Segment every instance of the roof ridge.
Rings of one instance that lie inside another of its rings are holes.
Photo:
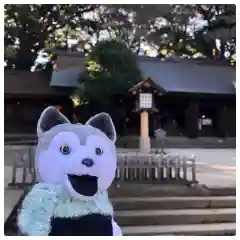
[[[208,58],[195,58],[197,59],[191,58],[185,58],[180,56],[162,57],[162,58],[146,56],[136,55],[137,60],[144,61],[150,61],[163,62],[182,63],[190,63],[208,65],[223,65],[227,66],[232,67],[228,62],[228,61],[223,59],[219,60],[215,60]],[[53,52],[60,56],[78,57],[81,58],[87,58],[87,56],[85,56],[83,52],[70,51],[60,50],[47,50]]]

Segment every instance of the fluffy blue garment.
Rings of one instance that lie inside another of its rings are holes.
[[[71,217],[82,216],[93,213],[99,213],[105,215],[109,215],[113,216],[113,209],[111,204],[108,198],[107,192],[99,193],[91,200],[84,201],[86,200],[73,199],[63,194],[61,186],[57,185],[42,183],[37,183],[32,189],[26,197],[23,202],[20,214],[18,216],[18,225],[22,233],[26,235],[33,236],[47,236],[50,231],[50,224],[52,216],[59,217]]]

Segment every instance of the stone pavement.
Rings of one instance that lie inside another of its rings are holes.
[[[234,137],[229,137],[225,139],[223,139],[215,137],[199,137],[195,139],[191,139],[187,137],[183,136],[167,136],[165,137],[164,146],[167,148],[221,148],[236,148],[236,138]],[[36,134],[19,134],[17,133],[13,134],[5,133],[4,135],[4,139],[7,144],[7,142],[9,143],[15,141],[19,142],[20,141],[32,140],[36,140]],[[123,146],[123,144],[129,148],[131,146],[135,148],[137,148],[139,144],[139,137],[137,136],[126,136],[124,137],[118,137],[117,143],[117,146]],[[154,137],[155,138],[151,138],[151,146],[156,147],[157,147],[161,146],[160,142]]]

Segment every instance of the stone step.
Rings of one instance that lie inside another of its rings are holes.
[[[135,182],[127,182],[119,181],[113,183],[109,190],[109,196],[112,197],[151,197],[179,196],[225,196],[229,195],[232,196],[236,196],[236,187],[213,187],[209,188],[203,185],[198,184],[191,186],[182,185],[174,184],[166,184],[159,182],[155,184],[151,183],[147,183],[143,184]]]
[[[210,191],[211,195],[217,196],[221,196],[226,195],[236,196],[236,187],[212,187],[207,189]]]
[[[115,213],[116,221],[119,223],[126,235],[198,235],[222,235],[227,234],[234,235],[236,227],[217,228],[216,225],[229,226],[236,226],[228,224],[224,225],[220,222],[236,222],[235,209],[231,208],[218,209],[191,209],[151,210],[119,211],[119,208]],[[222,197],[214,197],[210,196],[208,197],[168,197],[154,198],[148,197],[144,198],[144,201],[151,202],[154,209],[157,201],[174,201],[181,202],[183,198],[186,200],[182,202],[193,201],[199,198],[215,202],[218,199],[229,201],[234,200],[234,197],[230,196]],[[120,198],[116,199],[111,199],[115,202],[121,203],[123,201],[130,203],[139,202],[143,198]],[[12,226],[5,227],[5,235],[16,235],[17,233],[14,225],[9,224]],[[184,232],[184,229],[190,229],[190,232]],[[199,227],[195,230],[194,225]],[[214,228],[205,227],[210,225]],[[163,227],[167,224],[167,228]],[[181,224],[189,224],[184,226]],[[218,224],[211,224],[214,222]],[[203,223],[205,224],[198,224]]]
[[[219,208],[236,208],[236,196],[188,196],[186,197],[133,197],[125,198],[127,197],[117,198],[111,198],[115,210],[137,210],[142,209],[140,210],[152,209],[154,206],[154,209],[188,209]]]
[[[212,188],[207,188],[206,186],[198,184],[193,186],[180,185],[176,184],[161,184],[161,182],[154,184],[148,183],[142,184],[135,182],[130,182],[128,183],[121,181],[113,183],[109,190],[109,196],[112,197],[150,197],[178,196],[224,196],[228,195],[235,196],[236,194],[236,187]]]
[[[201,188],[197,188],[199,189],[178,185],[162,184],[140,184],[132,182],[132,183],[117,182],[112,185],[109,190],[109,196],[112,197],[144,197],[149,196],[153,197],[168,196],[182,196],[209,195],[209,191]]]
[[[200,236],[200,235],[204,236],[211,235],[215,236],[220,235],[235,235],[236,233],[236,223],[217,223],[215,224],[200,224],[176,225],[154,226],[148,226],[122,227],[123,235],[130,236],[144,236],[165,235],[180,235],[184,236],[188,235],[193,236]]]
[[[232,222],[236,222],[236,209],[232,208],[225,208],[221,209],[192,209],[158,210],[139,210],[119,211],[115,211],[115,217],[118,223],[122,226],[132,226],[145,225],[143,226],[152,225],[168,225],[192,224],[211,223]]]

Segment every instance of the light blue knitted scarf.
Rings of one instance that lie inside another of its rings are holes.
[[[47,236],[51,229],[50,223],[53,216],[58,217],[73,217],[82,216],[93,213],[99,213],[105,215],[109,215],[113,216],[113,208],[108,198],[107,192],[98,193],[92,200],[84,200],[72,199],[65,194],[63,194],[61,186],[52,185],[43,183],[37,183],[32,189],[25,198],[23,202],[21,210],[18,216],[18,225],[22,233],[26,235],[33,236]]]

